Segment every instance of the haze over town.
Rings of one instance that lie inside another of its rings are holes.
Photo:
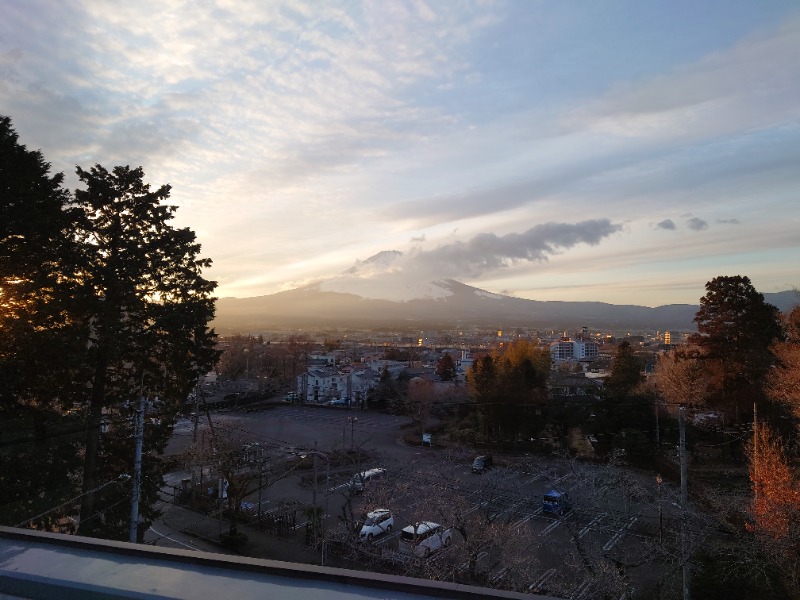
[[[0,102],[27,146],[39,149],[75,188],[74,165],[142,165],[153,186],[170,183],[179,221],[197,232],[221,297],[270,294],[338,274],[383,250],[404,252],[394,268],[415,281],[449,278],[490,291],[536,300],[590,300],[651,306],[698,302],[706,282],[719,274],[747,274],[761,292],[778,292],[796,284],[798,249],[796,198],[799,181],[800,14],[794,1],[636,3],[631,0],[611,3],[427,2],[302,2],[110,5],[95,1],[6,3],[0,27]]]

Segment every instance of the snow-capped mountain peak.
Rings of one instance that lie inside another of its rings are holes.
[[[320,291],[352,294],[365,299],[378,299],[404,302],[417,299],[443,299],[453,294],[446,281],[420,281],[418,273],[407,271],[404,264],[405,253],[394,250],[380,252],[356,264],[341,274],[322,281],[319,285]]]

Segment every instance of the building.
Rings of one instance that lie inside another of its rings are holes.
[[[559,362],[572,360],[585,361],[590,361],[596,359],[599,355],[599,347],[597,343],[589,340],[575,340],[568,338],[563,338],[550,344],[550,349],[551,357],[554,362]]]
[[[299,389],[305,390],[305,396],[304,401],[312,403],[321,403],[336,399],[344,398],[348,396],[348,375],[342,373],[334,366],[310,368],[306,374],[301,375],[299,379],[306,378],[304,386],[302,381],[298,381]]]

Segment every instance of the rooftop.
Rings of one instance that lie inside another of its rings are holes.
[[[238,600],[265,598],[272,600],[339,600],[362,599],[387,600],[421,600],[436,598],[474,600],[498,598],[511,599],[543,599],[547,597],[448,583],[342,569],[185,550],[162,548],[37,531],[0,527],[0,598],[107,600],[119,598],[161,599],[234,598]]]

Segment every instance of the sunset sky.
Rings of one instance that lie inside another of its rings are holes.
[[[0,113],[10,116],[23,144],[38,150],[76,187],[75,165],[142,165],[151,185],[171,184],[178,225],[192,227],[214,265],[207,275],[219,282],[218,296],[255,296],[292,288],[342,272],[383,250],[400,250],[406,255],[391,266],[410,280],[452,278],[487,290],[538,300],[595,300],[623,304],[697,303],[708,280],[719,275],[747,275],[762,293],[800,287],[800,5],[796,0],[643,1],[298,1],[134,2],[2,0],[0,23]]]

